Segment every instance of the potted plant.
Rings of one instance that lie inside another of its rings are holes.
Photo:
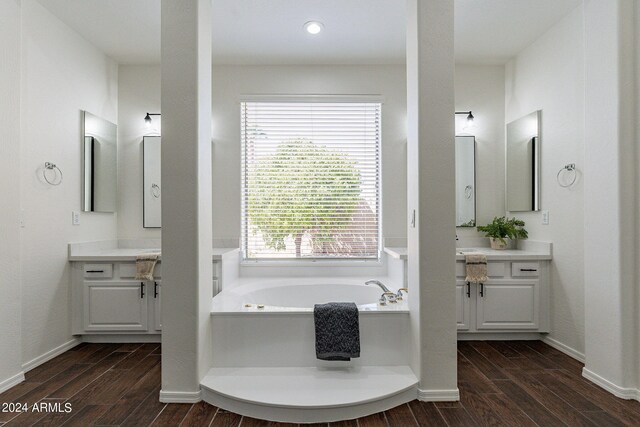
[[[528,235],[527,231],[523,228],[525,224],[524,221],[513,218],[510,219],[504,216],[500,217],[494,217],[492,222],[484,226],[478,226],[477,230],[485,233],[485,237],[489,237],[492,249],[506,249],[508,245],[507,239],[515,240],[516,239],[526,239]]]

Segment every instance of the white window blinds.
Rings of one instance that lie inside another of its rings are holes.
[[[377,102],[241,102],[242,171],[242,231],[244,258],[251,259],[378,258],[380,243],[380,150],[381,104]]]

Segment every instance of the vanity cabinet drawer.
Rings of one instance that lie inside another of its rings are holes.
[[[539,274],[539,263],[535,262],[513,262],[512,265],[512,271],[511,273],[512,277],[537,277]]]
[[[120,278],[125,279],[131,279],[135,278],[136,274],[136,263],[120,263],[119,266],[119,274]],[[154,278],[158,279],[161,278],[161,264],[157,263],[154,269]]]
[[[493,262],[489,261],[487,264],[487,275],[490,277],[505,277],[505,262]],[[464,262],[456,262],[456,277],[466,277],[466,266]]]
[[[84,278],[113,278],[113,264],[84,264]]]

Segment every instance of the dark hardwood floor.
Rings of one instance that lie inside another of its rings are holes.
[[[581,377],[582,364],[539,341],[479,342],[459,342],[458,349],[458,371],[461,402],[434,403],[414,401],[368,417],[330,424],[336,426],[382,427],[434,426],[640,426],[640,402],[620,400]],[[157,401],[160,385],[160,346],[156,344],[82,344],[27,373],[25,381],[0,395],[0,404],[12,402],[28,408],[25,412],[0,412],[1,426],[162,426],[285,426],[290,424],[271,423],[234,414],[201,402],[197,404],[163,404]],[[42,405],[42,411],[32,410],[35,403]],[[69,404],[72,410],[65,412],[65,404]]]

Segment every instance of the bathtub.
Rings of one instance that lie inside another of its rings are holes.
[[[406,299],[395,303],[388,303],[385,307],[377,303],[383,291],[376,285],[363,285],[368,278],[359,279],[349,278],[334,278],[321,280],[312,278],[284,278],[286,279],[250,280],[243,284],[221,292],[213,300],[212,313],[225,313],[242,312],[246,313],[269,312],[309,313],[313,311],[314,305],[331,302],[354,302],[361,312],[384,311],[402,312],[408,310]],[[382,282],[395,292],[397,288],[383,278]]]
[[[276,421],[297,422],[322,422],[355,418],[388,409],[416,398],[417,379],[409,367],[410,346],[408,296],[398,303],[382,306],[377,303],[383,291],[376,285],[364,286],[365,281],[376,277],[354,278],[290,278],[244,279],[214,297],[211,314],[212,368],[202,383],[203,399],[216,406],[248,416]],[[348,361],[324,361],[316,359],[313,305],[327,302],[355,302],[359,309],[360,357]],[[398,286],[386,277],[378,279],[394,292]]]
[[[361,357],[352,360],[348,365],[396,365],[407,358],[409,318],[408,297],[398,303],[382,306],[377,303],[383,291],[376,285],[365,286],[364,282],[372,277],[362,278],[349,277],[325,279],[312,278],[252,279],[219,293],[213,300],[211,315],[212,321],[212,341],[223,345],[213,345],[213,365],[219,367],[262,366],[326,366],[327,362],[317,360],[315,356],[315,334],[313,314],[313,305],[318,303],[335,302],[355,302],[360,313]],[[393,292],[397,289],[392,282],[380,278]]]

